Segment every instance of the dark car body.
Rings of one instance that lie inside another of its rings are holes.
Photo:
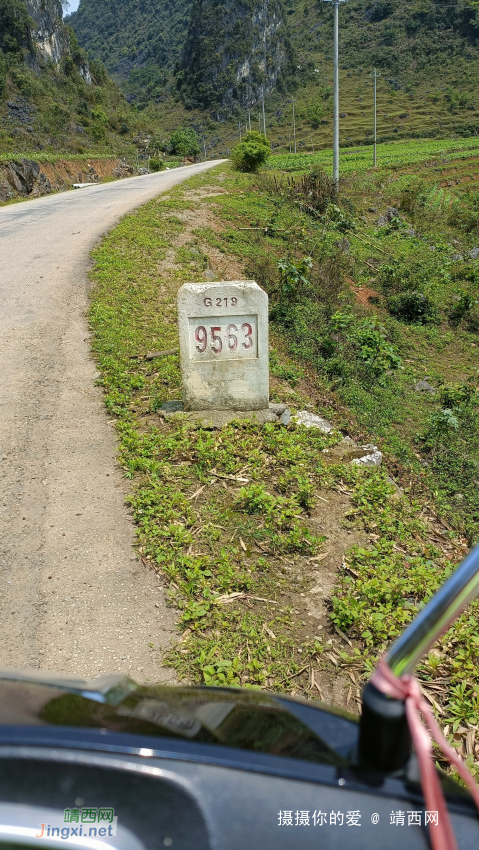
[[[174,850],[307,850],[311,848],[366,850],[377,848],[427,848],[429,844],[426,815],[414,756],[401,774],[385,775],[355,765],[359,726],[355,718],[317,702],[293,699],[254,690],[190,687],[141,686],[122,676],[105,677],[88,683],[77,678],[29,671],[0,671],[0,848],[37,845],[150,850],[173,846]],[[450,814],[460,849],[479,848],[479,820],[468,793],[443,776]]]

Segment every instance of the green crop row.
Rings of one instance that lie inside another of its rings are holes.
[[[450,157],[454,159],[464,159],[476,155],[479,150],[479,139],[470,139],[463,143],[457,139],[443,140],[418,140],[393,143],[377,144],[377,162],[380,167],[397,167],[422,162],[432,157]],[[332,172],[332,162],[333,156],[331,148],[316,153],[306,154],[284,154],[274,155],[269,158],[267,168],[289,171],[305,170],[314,166],[318,166]],[[346,174],[370,169],[372,165],[373,146],[342,148],[340,154],[341,172]]]

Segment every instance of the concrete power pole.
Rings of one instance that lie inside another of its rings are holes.
[[[264,93],[264,87],[262,87],[262,109],[263,129],[263,133],[266,139],[266,129],[265,114]]]
[[[376,167],[377,161],[377,77],[380,76],[375,68],[374,71],[371,75],[373,77],[374,85],[374,130],[373,153],[373,167]]]
[[[293,96],[292,101],[292,108],[293,130],[294,151],[295,155],[297,151],[296,144],[296,138],[295,117],[295,101]]]
[[[327,2],[332,2],[334,9],[334,99],[333,122],[333,180],[337,188],[339,180],[339,4],[347,0],[324,0]]]

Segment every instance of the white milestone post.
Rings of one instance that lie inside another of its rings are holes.
[[[227,410],[264,410],[269,406],[268,330],[268,295],[253,281],[226,281],[212,284],[190,283],[182,286],[178,294],[178,310],[184,411]]]

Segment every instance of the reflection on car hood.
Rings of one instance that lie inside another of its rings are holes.
[[[125,676],[105,676],[88,683],[76,677],[32,671],[0,670],[0,726],[52,726],[105,729],[113,732],[186,739],[200,743],[215,744],[252,751],[273,754],[336,766],[345,765],[344,741],[354,741],[357,727],[352,719],[314,702],[298,701],[255,690],[197,687],[140,686]],[[336,740],[344,745],[335,747]]]

